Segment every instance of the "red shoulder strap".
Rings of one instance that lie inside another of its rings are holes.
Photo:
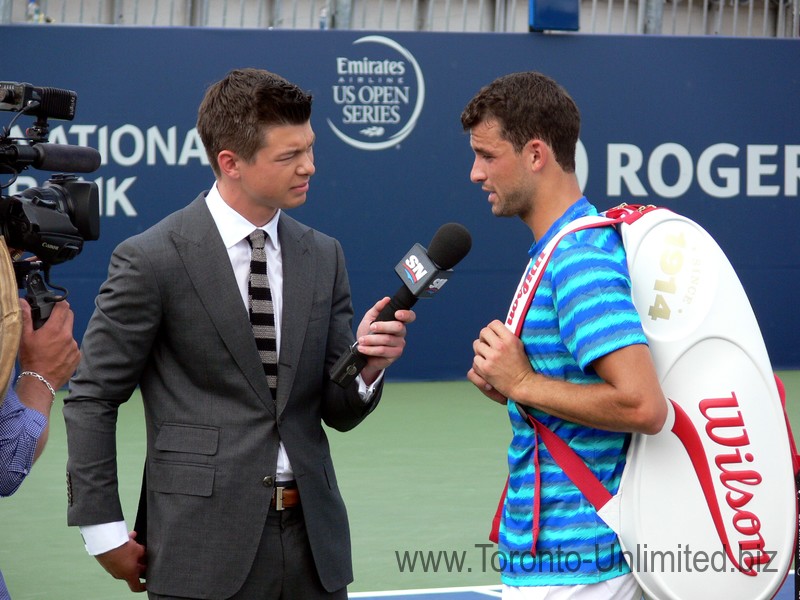
[[[538,459],[538,439],[542,440],[556,463],[564,472],[598,512],[612,498],[612,494],[594,474],[579,455],[555,433],[540,421],[526,412],[520,406],[515,405],[520,414],[528,420],[534,429],[537,440],[534,460],[536,464],[536,480],[534,494],[533,523],[533,539],[532,550],[534,554],[539,531],[540,481]],[[504,505],[509,483],[507,479],[504,489],[501,495],[493,521],[489,539],[496,544],[499,540],[499,531]]]
[[[613,496],[604,485],[588,467],[581,457],[560,437],[540,421],[526,413],[522,413],[526,415],[547,448],[556,463],[564,472],[598,512]]]
[[[493,543],[498,544],[499,542],[499,532],[505,500],[507,493],[509,483],[509,479],[507,478],[506,482],[499,501],[493,520],[489,538]]]
[[[796,478],[800,473],[800,459],[788,415],[786,411],[786,394],[784,385],[781,379],[775,373],[775,379],[779,394],[780,399],[783,407],[789,439],[794,471]]]
[[[796,500],[800,510],[800,461],[789,418],[785,408],[786,406],[786,394],[784,385],[781,379],[775,373],[775,379],[779,394],[780,399],[783,406],[789,440],[795,478]],[[796,567],[800,562],[800,532],[797,527],[797,523],[795,523],[795,565],[796,565],[794,577],[794,598],[800,598],[800,569]]]

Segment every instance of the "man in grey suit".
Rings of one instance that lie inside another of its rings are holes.
[[[216,177],[216,184],[183,209],[117,246],[83,341],[81,361],[64,408],[68,439],[68,524],[79,526],[87,548],[108,572],[154,599],[201,598],[220,600],[345,598],[352,575],[348,521],[322,424],[344,431],[353,428],[373,410],[381,394],[382,371],[403,354],[407,324],[415,319],[413,311],[396,311],[394,321],[373,322],[389,298],[378,301],[366,314],[356,330],[360,352],[369,359],[359,378],[345,390],[331,382],[328,370],[353,342],[351,294],[339,242],[294,220],[283,211],[304,204],[314,168],[310,96],[281,77],[260,69],[235,70],[208,89],[199,110],[197,126]],[[115,434],[117,411],[139,385],[142,391],[147,430],[147,458],[137,529],[128,534],[117,491]],[[267,327],[278,352],[263,349],[248,314],[251,259],[257,258],[247,238],[257,228],[267,235],[264,251],[274,326]],[[277,357],[277,386],[274,397],[270,385]]]

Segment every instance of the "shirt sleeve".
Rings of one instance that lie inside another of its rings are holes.
[[[0,409],[0,497],[9,496],[16,492],[22,482],[29,473],[32,466],[38,441],[47,424],[47,419],[43,414],[22,405],[15,391],[10,389]]]
[[[553,279],[555,302],[564,343],[582,369],[586,369],[594,360],[627,346],[647,343],[642,327],[640,318],[632,301],[630,276],[627,267],[624,248],[614,228],[604,227],[586,232],[579,232],[575,240],[571,240],[558,249],[558,256],[554,255]]]
[[[91,555],[95,556],[117,548],[125,544],[129,538],[125,521],[78,527],[83,538],[86,550]]]

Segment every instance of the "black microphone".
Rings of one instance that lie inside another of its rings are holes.
[[[465,257],[471,248],[472,242],[470,233],[464,226],[457,223],[448,223],[441,226],[432,239],[427,251],[421,244],[415,244],[397,265],[395,271],[403,281],[402,285],[379,314],[375,321],[394,321],[396,311],[410,309],[421,298],[432,298],[449,279],[452,268]],[[331,370],[330,375],[332,380],[341,387],[347,387],[363,369],[367,361],[367,357],[358,351],[356,341],[340,358]]]
[[[90,173],[96,171],[101,163],[101,155],[96,149],[88,147],[49,143],[40,143],[29,145],[11,146],[4,149],[4,153],[18,165],[31,165],[35,168],[47,171],[54,171],[74,173]]]

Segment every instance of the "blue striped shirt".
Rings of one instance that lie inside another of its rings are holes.
[[[616,228],[607,226],[587,229],[566,236],[555,249],[526,315],[521,336],[528,357],[535,371],[552,378],[582,384],[602,382],[591,366],[594,360],[629,345],[646,343],[640,320],[631,299],[630,280],[623,246]],[[571,585],[596,583],[629,572],[616,536],[597,515],[595,509],[555,463],[544,445],[538,445],[541,482],[540,531],[534,554],[532,550],[534,471],[533,454],[535,442],[533,429],[510,400],[508,408],[513,434],[508,453],[510,478],[500,535],[502,582],[516,586]],[[535,417],[568,442],[612,493],[617,492],[630,435],[595,429],[569,422],[534,409],[528,409]],[[567,211],[529,251],[534,260],[550,239],[567,224],[581,216],[598,214],[596,209],[583,197]]]

